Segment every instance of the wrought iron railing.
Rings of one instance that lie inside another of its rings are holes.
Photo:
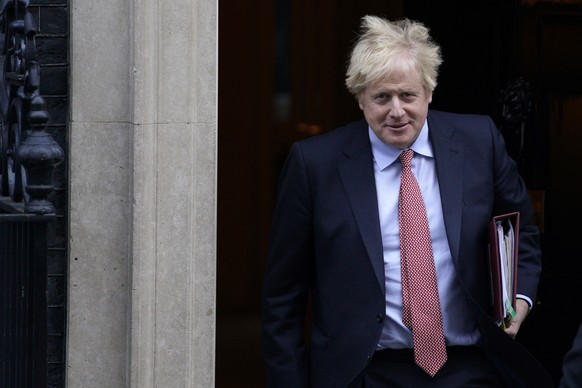
[[[0,316],[0,333],[2,337],[0,341],[0,388],[45,388],[47,384],[47,308],[46,287],[47,281],[46,246],[47,225],[51,216],[12,213],[0,215],[0,300],[2,304]]]
[[[54,206],[47,198],[54,188],[52,182],[54,167],[64,159],[64,151],[44,129],[49,117],[43,97],[39,94],[40,78],[40,69],[37,57],[33,16],[28,10],[28,0],[2,0],[0,12],[0,63],[2,74],[0,78],[1,161],[1,192],[3,196],[8,196],[15,202],[24,202],[24,212],[38,214],[54,214]]]
[[[28,8],[29,0],[0,0],[0,219],[0,388],[47,387],[47,256],[47,225],[55,219],[55,209],[48,196],[54,191],[53,174],[55,166],[64,160],[64,152],[45,129],[49,116],[44,99],[39,93],[40,71],[35,42],[34,18]]]

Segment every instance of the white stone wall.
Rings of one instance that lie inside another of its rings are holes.
[[[70,56],[71,111],[70,116],[70,248],[67,337],[67,387],[81,387],[214,387],[217,130],[217,0],[181,0],[173,1],[135,0],[70,0],[71,19]]]

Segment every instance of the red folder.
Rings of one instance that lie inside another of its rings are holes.
[[[516,303],[517,269],[519,245],[519,228],[520,216],[519,212],[513,212],[493,217],[488,226],[489,252],[490,269],[492,289],[492,317],[501,325],[510,317],[515,309]]]

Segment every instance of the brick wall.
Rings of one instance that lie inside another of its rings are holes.
[[[36,46],[41,69],[40,93],[45,99],[50,116],[46,129],[65,151],[65,161],[56,167],[54,175],[55,192],[50,197],[56,208],[57,221],[49,226],[48,247],[48,341],[48,387],[60,388],[65,386],[65,348],[66,316],[67,264],[67,217],[68,201],[67,186],[68,172],[67,163],[68,147],[67,131],[69,100],[68,69],[69,65],[68,47],[69,43],[69,7],[68,0],[33,0],[29,5],[29,11],[33,14],[37,24]]]

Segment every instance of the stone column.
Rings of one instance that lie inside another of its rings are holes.
[[[216,216],[217,62],[217,0],[189,0],[167,1],[143,0],[118,1],[70,0],[71,24],[70,208],[70,246],[67,366],[67,385],[71,387],[213,387],[214,381]]]

